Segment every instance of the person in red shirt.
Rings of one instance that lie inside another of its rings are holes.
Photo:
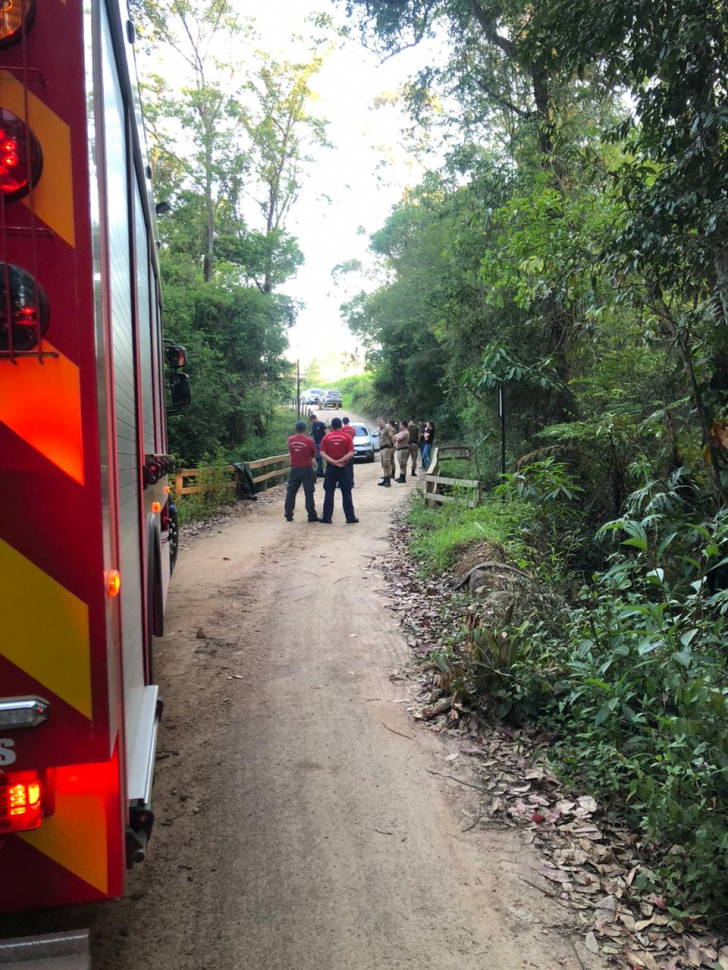
[[[351,426],[349,416],[342,417],[342,432],[349,435],[353,441],[356,436],[355,428]],[[355,485],[354,480],[354,463],[353,457],[348,466],[351,488],[353,489]]]
[[[309,523],[319,521],[316,510],[314,496],[316,480],[316,474],[313,469],[313,463],[316,459],[316,447],[314,441],[304,433],[307,427],[305,421],[298,421],[295,426],[296,434],[288,438],[288,444],[291,466],[289,474],[284,509],[285,518],[288,522],[293,520],[296,498],[299,487],[303,485],[306,509]]]
[[[341,491],[343,508],[347,524],[355,524],[359,521],[356,517],[351,495],[351,485],[347,466],[354,456],[354,448],[353,437],[342,432],[342,420],[337,417],[331,420],[331,431],[322,439],[320,451],[327,464],[324,479],[324,501],[322,523],[331,524],[334,505],[334,499],[337,483]]]

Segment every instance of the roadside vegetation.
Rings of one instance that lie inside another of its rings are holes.
[[[369,379],[351,389],[402,414],[434,419],[438,436],[471,446],[476,476],[488,484],[493,497],[475,511],[414,506],[412,550],[429,572],[447,568],[478,543],[527,575],[482,607],[481,625],[452,648],[452,687],[484,714],[551,732],[560,769],[624,812],[656,859],[655,879],[683,906],[689,901],[716,916],[728,910],[728,778],[726,633],[728,438],[728,180],[728,24],[725,7],[706,0],[589,3],[568,1],[414,0],[373,5],[366,0],[341,0],[365,41],[387,57],[434,34],[451,42],[401,93],[411,115],[410,148],[421,157],[445,159],[409,191],[369,242],[377,287],[352,298],[343,309],[351,329],[368,348]],[[500,401],[505,409],[507,476],[500,476]]]
[[[723,861],[728,845],[728,675],[725,646],[728,593],[715,586],[728,561],[728,516],[722,512],[708,519],[696,504],[696,495],[679,474],[662,483],[649,481],[629,498],[622,516],[590,535],[577,501],[578,488],[562,465],[532,470],[528,489],[514,477],[497,488],[499,494],[476,510],[451,505],[433,511],[417,500],[410,513],[412,552],[429,576],[455,566],[474,548],[484,557],[516,565],[530,578],[527,584],[502,584],[495,607],[489,580],[471,598],[471,611],[482,619],[475,631],[457,623],[445,649],[436,652],[438,664],[451,675],[451,688],[464,704],[484,715],[548,734],[553,739],[549,755],[562,775],[620,812],[638,832],[654,870],[653,889],[666,893],[674,910],[719,914],[728,903],[728,878]],[[592,575],[584,573],[584,558],[603,563]]]
[[[299,305],[285,290],[304,258],[287,224],[312,161],[311,151],[327,149],[326,122],[311,113],[312,85],[322,65],[322,49],[329,37],[327,17],[318,18],[298,61],[281,60],[262,49],[252,19],[242,16],[230,0],[208,0],[196,6],[184,0],[132,0],[132,11],[138,35],[145,121],[156,200],[164,206],[158,217],[165,338],[187,347],[193,403],[168,419],[171,447],[186,466],[198,466],[211,454],[232,461],[242,450],[258,455],[280,404],[293,398],[295,370],[285,357],[289,329],[295,321]]]
[[[175,503],[178,509],[181,524],[205,520],[216,514],[220,509],[235,503],[235,493],[231,486],[232,476],[226,467],[235,462],[253,461],[287,453],[287,439],[293,433],[296,416],[294,411],[288,408],[280,407],[275,409],[265,423],[265,433],[261,436],[252,436],[241,446],[231,451],[220,449],[214,454],[203,454],[199,460],[200,473],[195,480],[195,485],[201,486],[202,492],[185,495],[175,496]],[[182,461],[178,459],[178,467],[185,467]],[[170,482],[174,483],[174,476],[170,476]]]

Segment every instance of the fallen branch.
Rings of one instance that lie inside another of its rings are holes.
[[[582,970],[586,970],[585,966],[576,948],[573,938],[570,937],[570,941],[575,954]]]
[[[529,885],[538,890],[550,898],[557,898],[557,894],[551,892],[544,888],[540,886],[536,883],[522,876],[518,877],[525,883]]]
[[[474,828],[482,820],[483,816],[479,815],[472,824],[461,830],[462,833],[468,832]]]
[[[387,730],[394,734],[412,741],[413,737],[409,735],[398,731],[390,727],[384,722],[380,722]]]
[[[462,785],[473,789],[483,794],[489,794],[485,789],[481,787],[460,779],[454,776],[441,773],[427,768],[428,773],[454,781]]]

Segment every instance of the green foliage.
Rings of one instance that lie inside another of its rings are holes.
[[[526,465],[517,473],[504,475],[502,484],[496,488],[495,494],[505,498],[514,497],[531,502],[542,507],[558,507],[563,503],[571,503],[583,489],[575,483],[565,464],[556,462],[552,457],[544,460]]]
[[[435,32],[452,38],[441,60],[413,79],[406,95],[418,149],[438,141],[446,162],[406,195],[370,243],[382,270],[380,288],[352,299],[344,309],[353,330],[368,345],[373,386],[400,410],[425,410],[448,435],[473,444],[482,478],[493,479],[498,465],[496,395],[505,394],[507,461],[553,454],[570,464],[584,486],[583,505],[595,522],[618,515],[634,483],[630,466],[647,461],[658,475],[685,465],[723,503],[728,456],[710,437],[710,424],[728,414],[728,203],[725,196],[728,114],[725,109],[728,44],[725,17],[711,0],[660,1],[646,6],[619,0],[606,4],[477,0],[413,0],[375,6],[364,0],[342,0],[368,42],[388,55]],[[634,117],[627,111],[619,85],[629,90],[637,107]]]
[[[172,485],[172,495],[179,514],[179,521],[181,525],[197,521],[205,521],[225,506],[232,504],[235,500],[235,494],[232,485],[232,474],[224,468],[228,463],[223,455],[212,455],[206,454],[201,457],[200,470],[193,483],[200,491],[192,494],[176,495]]]
[[[288,438],[295,433],[296,416],[295,411],[278,407],[273,412],[267,419],[262,429],[263,433],[249,438],[233,453],[234,461],[253,461],[264,458],[288,453]]]
[[[201,455],[198,466],[201,471],[194,481],[194,485],[201,488],[201,492],[188,495],[174,496],[182,524],[207,519],[221,508],[236,502],[234,490],[231,486],[233,475],[226,467],[234,462],[253,461],[287,453],[287,438],[294,433],[295,413],[289,409],[277,407],[266,420],[261,436],[253,435],[240,447],[230,453],[221,447],[214,455],[206,454]],[[186,464],[177,455],[177,463],[179,467]]]
[[[262,439],[278,404],[292,396],[293,376],[285,355],[288,329],[295,321],[298,304],[278,291],[304,261],[296,240],[286,232],[286,221],[299,194],[313,146],[326,147],[325,122],[311,113],[312,80],[323,65],[319,49],[331,27],[326,17],[319,17],[308,54],[299,62],[279,61],[257,48],[252,22],[242,19],[228,0],[206,0],[196,5],[186,0],[134,0],[134,10],[143,41],[166,57],[170,68],[163,76],[149,75],[144,86],[144,111],[157,197],[170,203],[170,211],[159,216],[160,257],[165,314],[165,337],[188,347],[193,404],[169,419],[170,444],[188,466],[198,465],[208,453],[233,458],[244,444]],[[225,54],[245,47],[245,57]]]
[[[410,507],[409,520],[412,527],[410,550],[419,562],[424,575],[434,575],[449,568],[463,551],[475,543],[486,542],[499,546],[507,543],[514,553],[518,548],[513,536],[512,522],[500,503],[489,499],[474,509],[448,503],[436,508],[426,504],[423,497],[417,496]]]
[[[168,419],[171,444],[189,466],[199,465],[202,454],[221,451],[230,456],[246,441],[265,432],[265,424],[292,386],[282,356],[287,344],[286,333],[289,312],[285,298],[263,294],[254,287],[226,287],[216,282],[206,283],[189,258],[162,254],[162,270],[165,299],[165,331],[167,338],[187,346],[193,394],[191,405]]]
[[[381,416],[388,420],[394,416],[390,405],[380,399],[375,390],[371,374],[367,373],[345,377],[336,384],[342,394],[344,402],[344,407],[353,409],[373,420]]]
[[[554,755],[573,779],[620,808],[658,854],[658,879],[677,906],[699,898],[705,910],[726,907],[728,880],[719,861],[728,846],[728,710],[725,687],[728,671],[724,646],[728,597],[724,590],[711,594],[707,573],[728,563],[728,513],[700,522],[689,486],[679,474],[665,487],[650,481],[632,498],[633,513],[603,527],[601,537],[615,536],[621,542],[608,567],[580,590],[569,616],[557,630],[538,614],[515,626],[506,616],[500,624],[476,632],[473,649],[457,654],[471,703],[504,717],[537,719],[555,735]],[[550,493],[539,486],[531,497],[539,503]]]

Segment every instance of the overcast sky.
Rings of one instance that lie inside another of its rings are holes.
[[[303,363],[331,352],[343,353],[355,350],[355,340],[340,318],[339,307],[348,293],[335,285],[330,273],[334,266],[350,259],[366,257],[369,234],[380,227],[406,187],[418,183],[421,174],[400,146],[400,130],[404,119],[396,107],[374,108],[374,100],[383,94],[395,93],[408,76],[426,60],[427,52],[420,48],[404,52],[380,65],[377,57],[363,49],[356,38],[328,55],[323,70],[311,83],[316,93],[315,112],[331,121],[327,133],[333,149],[317,149],[317,158],[286,228],[297,238],[306,259],[296,278],[281,289],[307,304],[290,336],[290,358],[299,354]],[[241,12],[256,19],[262,47],[273,55],[290,52],[289,39],[294,33],[307,34],[311,29],[304,21],[313,12],[325,11],[344,23],[340,5],[322,0],[239,0]],[[386,168],[381,167],[382,158],[387,158]],[[349,294],[355,281],[349,279]]]
[[[364,49],[355,32],[351,40],[334,36],[320,73],[310,80],[314,96],[308,110],[329,122],[326,135],[332,147],[315,147],[315,160],[304,173],[301,192],[285,228],[297,238],[306,263],[280,290],[304,304],[290,336],[289,358],[305,365],[313,359],[326,360],[324,379],[337,367],[332,363],[358,350],[355,339],[340,316],[340,304],[363,288],[372,288],[375,283],[363,276],[345,275],[337,285],[331,274],[334,267],[351,260],[372,261],[368,254],[369,235],[381,227],[406,188],[420,183],[423,171],[402,144],[402,128],[409,120],[395,100],[404,82],[434,57],[432,46],[419,45],[381,63],[376,55]],[[251,50],[235,48],[233,56],[251,57],[256,47],[279,60],[308,61],[316,28],[308,21],[315,13],[327,13],[338,26],[350,25],[339,3],[328,0],[233,0],[242,18],[251,18],[259,37]],[[186,64],[167,48],[158,54],[137,54],[141,74],[160,72],[171,85],[185,81]],[[250,214],[253,226],[259,214],[253,203]],[[221,51],[222,61],[231,58],[231,50]]]

